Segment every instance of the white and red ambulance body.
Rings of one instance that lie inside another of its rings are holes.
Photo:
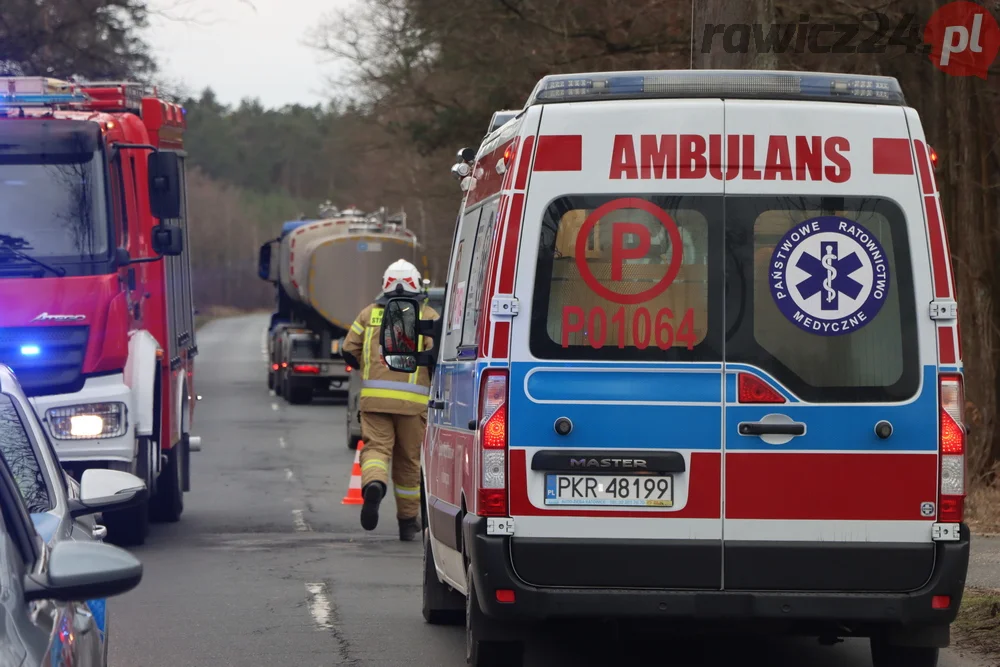
[[[953,275],[930,153],[917,115],[891,78],[803,73],[741,72],[637,72],[550,76],[540,82],[520,115],[486,137],[463,187],[467,192],[456,231],[423,460],[429,547],[424,615],[437,620],[467,597],[471,662],[486,665],[522,621],[568,617],[636,618],[723,623],[755,621],[826,637],[871,636],[876,665],[935,665],[962,596],[971,538],[963,522],[965,447],[961,356]]]

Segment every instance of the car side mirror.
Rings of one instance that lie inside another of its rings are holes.
[[[150,208],[153,215],[161,220],[181,218],[180,160],[176,152],[166,151],[154,151],[148,155],[147,162]]]
[[[83,472],[80,483],[80,499],[70,499],[70,513],[74,518],[108,511],[116,511],[140,505],[148,496],[148,488],[143,480],[129,473],[107,469],[88,469]]]
[[[100,542],[66,540],[57,542],[50,551],[47,570],[41,573],[25,575],[23,584],[25,602],[48,600],[64,602],[76,602],[113,597],[134,589],[141,582],[143,570],[141,562],[124,549]]]
[[[418,349],[417,341],[419,336],[429,334],[434,321],[424,321],[419,318],[421,305],[414,299],[407,297],[391,298],[386,304],[381,329],[381,341],[383,357],[387,366],[392,370],[410,374],[422,366],[430,366],[433,362],[433,355]]]
[[[152,233],[152,245],[155,252],[160,255],[173,256],[180,255],[183,251],[183,231],[180,227],[160,224],[154,227]]]
[[[261,245],[259,249],[258,260],[258,277],[263,280],[267,281],[271,281],[272,242],[268,242]]]

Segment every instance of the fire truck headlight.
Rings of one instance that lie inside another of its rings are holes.
[[[75,440],[118,437],[124,435],[127,430],[127,412],[125,404],[120,402],[111,402],[107,403],[95,403],[49,409],[45,415],[53,437],[62,440]]]

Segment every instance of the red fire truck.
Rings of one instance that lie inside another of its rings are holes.
[[[151,492],[148,506],[104,516],[110,539],[122,544],[142,544],[151,520],[177,521],[183,511],[183,493],[189,488],[189,454],[200,442],[190,434],[194,408],[193,359],[196,353],[190,266],[186,245],[187,227],[183,140],[185,109],[146,93],[138,84],[111,82],[75,83],[39,77],[0,77],[0,304],[0,361],[13,369],[43,423],[64,467],[77,478],[87,468],[102,467],[128,471],[145,480]]]

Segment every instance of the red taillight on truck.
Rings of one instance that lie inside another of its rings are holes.
[[[292,367],[294,372],[310,374],[319,374],[320,370],[319,366],[311,364],[297,364]]]
[[[966,465],[966,431],[964,421],[964,383],[961,375],[941,375],[939,381],[940,412],[939,441],[940,467],[940,497],[938,522],[956,523],[963,521],[964,509]]]
[[[481,382],[479,435],[480,455],[480,485],[477,512],[480,516],[507,516],[507,405],[507,370],[490,370],[484,372]]]

